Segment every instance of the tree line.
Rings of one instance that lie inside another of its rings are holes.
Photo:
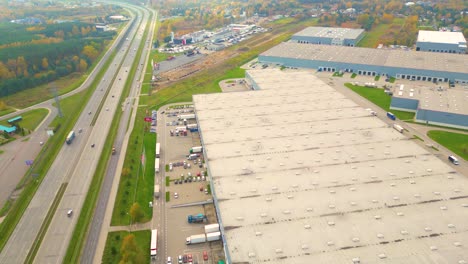
[[[93,25],[81,23],[63,23],[59,24],[42,25],[18,27],[14,25],[15,29],[19,29],[18,34],[23,41],[17,41],[12,34],[2,40],[0,47],[0,97],[9,95],[50,82],[74,72],[85,72],[103,50],[108,42],[116,34],[113,31],[103,32],[96,31]]]

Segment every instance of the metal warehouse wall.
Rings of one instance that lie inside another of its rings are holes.
[[[463,81],[468,82],[468,75],[465,73],[447,72],[428,70],[415,69],[383,66],[359,64],[329,61],[320,61],[305,59],[298,59],[281,57],[271,56],[259,55],[258,60],[262,63],[280,64],[289,67],[318,69],[321,67],[326,67],[333,68],[337,71],[349,69],[356,74],[360,71],[374,72],[378,75],[385,75],[399,78],[399,76],[404,74],[406,76],[410,75],[419,76],[436,77],[449,80]]]
[[[460,53],[466,53],[466,49],[464,49],[460,48],[458,44],[437,43],[423,42],[417,42],[416,46],[419,51],[426,51],[439,52]],[[448,51],[453,51],[451,52]]]
[[[402,98],[396,97],[392,97],[390,108],[391,109],[407,111],[416,112],[417,109],[419,104],[419,100],[414,99]]]
[[[436,111],[431,110],[419,109],[416,114],[416,121],[418,122],[430,124],[448,126],[457,128],[468,129],[468,115],[466,115],[451,113]]]

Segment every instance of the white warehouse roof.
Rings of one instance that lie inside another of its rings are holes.
[[[364,31],[363,29],[341,28],[325,27],[308,27],[296,33],[294,36],[309,37],[333,38],[348,39],[355,39],[359,37]]]
[[[466,40],[462,32],[452,32],[434,31],[430,31],[420,30],[418,34],[417,42],[443,43],[448,44],[466,44]]]
[[[232,263],[283,263],[307,264],[314,263],[351,263],[358,259],[363,263],[468,263],[468,179],[405,136],[392,129],[388,125],[311,74],[306,72],[286,72],[275,69],[248,72],[262,90],[233,93],[195,95],[193,99],[200,128],[209,170],[228,249]]]

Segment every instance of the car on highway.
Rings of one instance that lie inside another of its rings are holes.
[[[88,114],[91,115],[91,113],[93,112],[89,111]]]
[[[67,211],[67,216],[70,217],[72,216],[73,212],[73,210],[71,209]]]
[[[203,258],[206,262],[208,259],[208,255],[206,251],[204,251],[203,254]]]

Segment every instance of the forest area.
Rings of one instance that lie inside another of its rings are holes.
[[[0,11],[0,64],[0,97],[4,97],[51,82],[74,73],[84,73],[106,48],[107,44],[116,36],[116,31],[97,31],[94,23],[109,22],[107,17],[113,13],[120,12],[120,8],[111,6],[100,6],[92,8],[84,8],[68,9],[63,6],[40,6],[36,8],[26,8],[18,6],[1,6]]]

